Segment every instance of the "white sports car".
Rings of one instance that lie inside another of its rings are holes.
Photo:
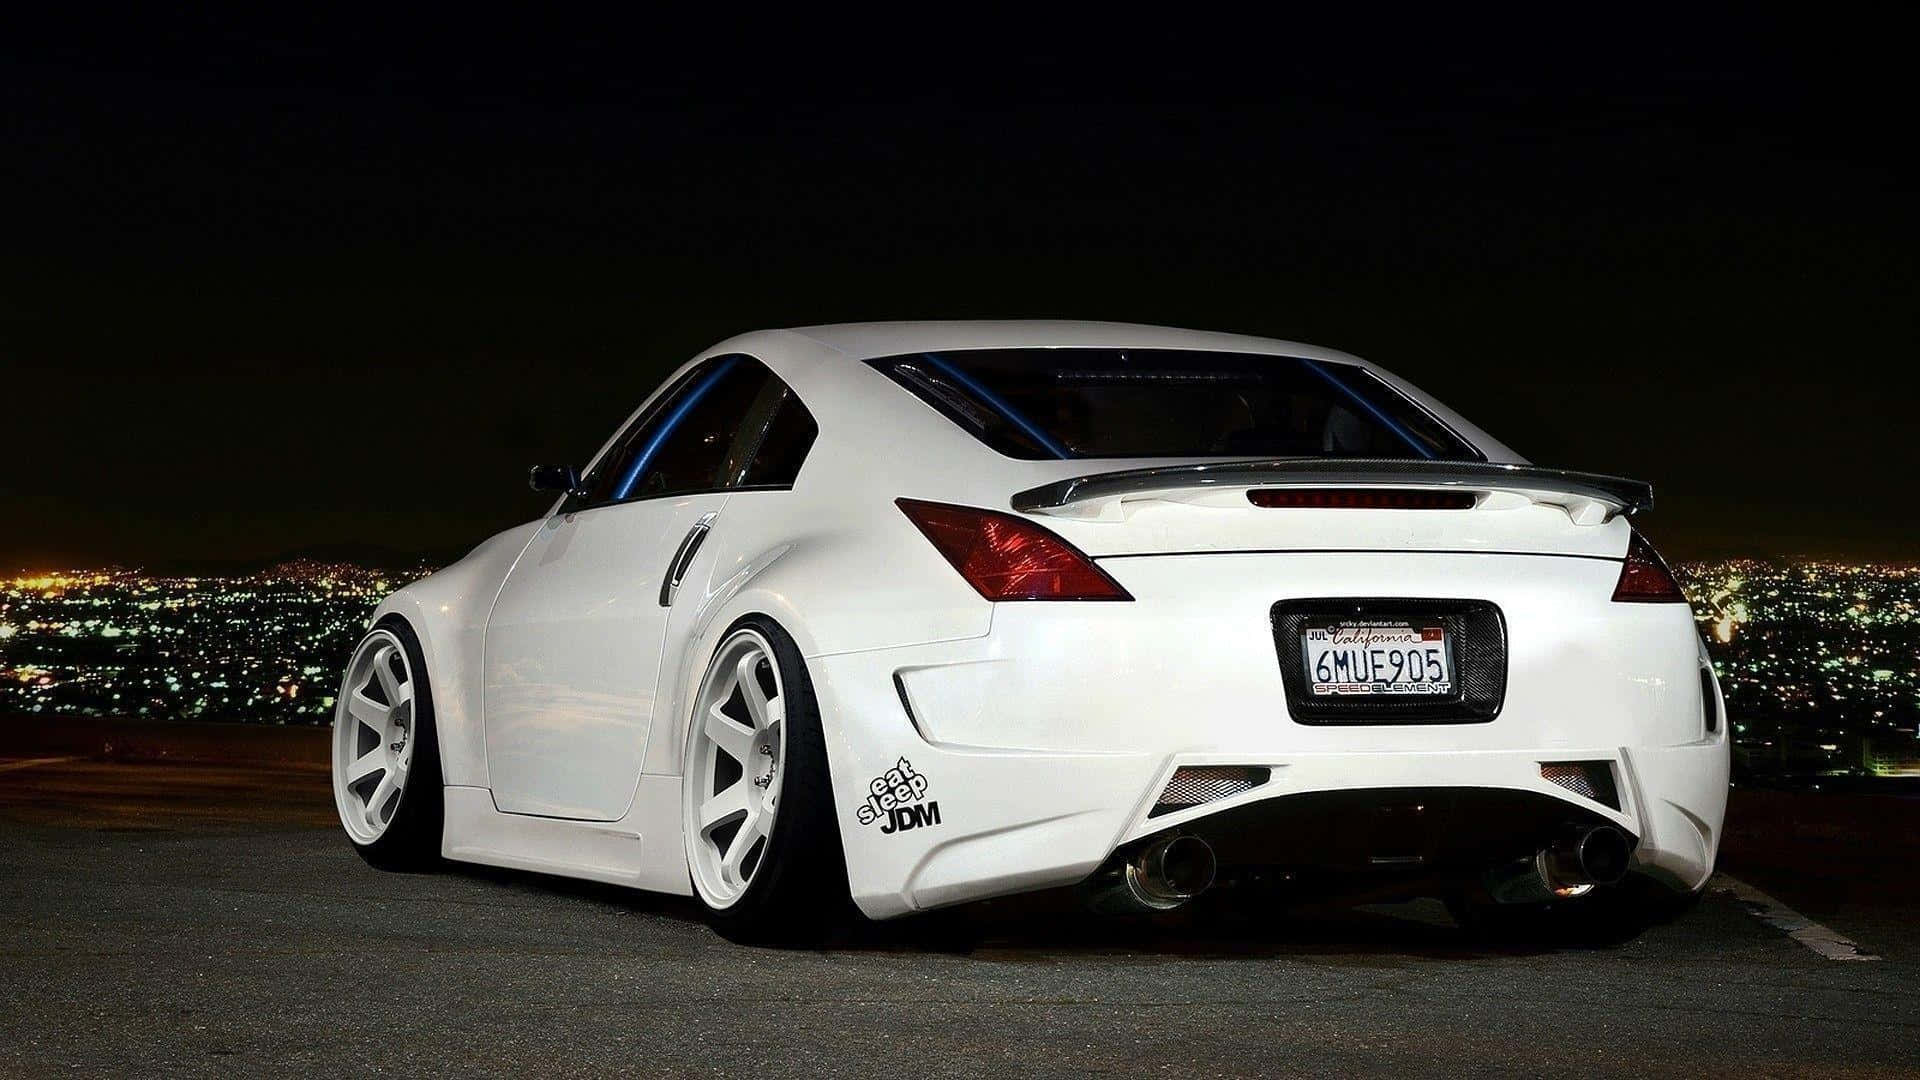
[[[548,515],[489,539],[459,562],[386,598],[348,666],[336,713],[332,771],[339,815],[354,846],[376,866],[413,867],[446,857],[695,896],[730,935],[766,939],[815,931],[848,901],[874,919],[1077,882],[1105,909],[1166,910],[1198,897],[1339,888],[1450,898],[1468,913],[1567,911],[1651,879],[1681,898],[1702,888],[1716,861],[1730,767],[1724,706],[1688,606],[1666,566],[1628,521],[1652,501],[1645,483],[1533,466],[1449,408],[1370,362],[1286,341],[1119,324],[953,322],[844,325],[752,333],[721,343],[674,372],[585,467],[535,467],[531,482],[556,496]]]

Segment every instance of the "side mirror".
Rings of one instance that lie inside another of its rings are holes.
[[[536,465],[530,468],[528,478],[530,488],[537,492],[550,492],[571,493],[580,486],[580,479],[576,467],[569,465],[553,465]]]

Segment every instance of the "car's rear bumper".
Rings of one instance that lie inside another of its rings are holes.
[[[1635,868],[1677,888],[1697,888],[1712,871],[1724,812],[1729,761],[1725,722],[1703,729],[1697,636],[1685,606],[1608,604],[1616,562],[1439,555],[1374,557],[1290,555],[1237,560],[1195,560],[1166,572],[1137,562],[1122,577],[1136,603],[1000,605],[986,637],[808,658],[820,700],[854,900],[875,917],[1078,881],[1131,841],[1166,830],[1237,819],[1220,816],[1262,802],[1281,812],[1291,797],[1328,792],[1447,790],[1528,793],[1566,807],[1569,820],[1607,820],[1637,838]],[[1289,717],[1268,615],[1276,597],[1383,595],[1482,598],[1500,605],[1510,631],[1509,683],[1501,715],[1483,724],[1308,726]],[[1186,765],[1236,765],[1267,770],[1261,786],[1190,810],[1153,814],[1174,770]],[[1543,779],[1543,762],[1603,762],[1617,788],[1617,809]]]
[[[964,751],[902,741],[884,752],[841,755],[854,760],[834,769],[854,900],[868,916],[882,918],[943,905],[1077,882],[1098,868],[1119,846],[1166,829],[1201,831],[1200,823],[1258,803],[1284,804],[1290,796],[1342,791],[1379,793],[1381,803],[1404,802],[1404,791],[1444,788],[1525,792],[1566,805],[1568,820],[1601,819],[1618,825],[1637,839],[1635,867],[1676,888],[1697,889],[1712,872],[1725,805],[1728,756],[1724,740],[1677,747],[1288,755],[1284,761],[1252,754],[1085,754]],[[1268,764],[1272,779],[1246,793],[1171,814],[1151,816],[1156,801],[1179,766]],[[899,757],[927,781],[920,804],[937,807],[937,823],[925,812],[896,823],[883,813],[865,823],[856,815],[871,782],[897,767]],[[1580,797],[1541,778],[1540,764],[1568,760],[1608,762],[1618,782],[1619,811]]]

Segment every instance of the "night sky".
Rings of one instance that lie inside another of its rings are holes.
[[[1647,21],[1499,25],[1408,24],[1384,12],[1359,25],[1246,24],[1172,7],[1140,27],[1049,26],[979,13],[958,27],[878,20],[830,27],[664,24],[477,25],[477,14],[413,24],[164,22],[15,26],[0,36],[0,570],[118,563],[163,568],[237,565],[300,551],[454,555],[545,505],[523,485],[526,464],[584,459],[666,371],[722,336],[767,326],[884,318],[1065,317],[1166,323],[1306,340],[1367,355],[1430,390],[1536,461],[1651,479],[1659,501],[1643,528],[1671,555],[1828,555],[1920,559],[1920,427],[1915,416],[1917,204],[1906,62],[1889,27]]]

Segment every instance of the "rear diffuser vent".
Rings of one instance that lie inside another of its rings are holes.
[[[1541,763],[1541,776],[1546,780],[1591,800],[1616,810],[1621,809],[1610,762],[1602,761]]]
[[[1242,794],[1266,783],[1271,773],[1267,768],[1239,766],[1185,766],[1177,769],[1149,815],[1156,817]]]

